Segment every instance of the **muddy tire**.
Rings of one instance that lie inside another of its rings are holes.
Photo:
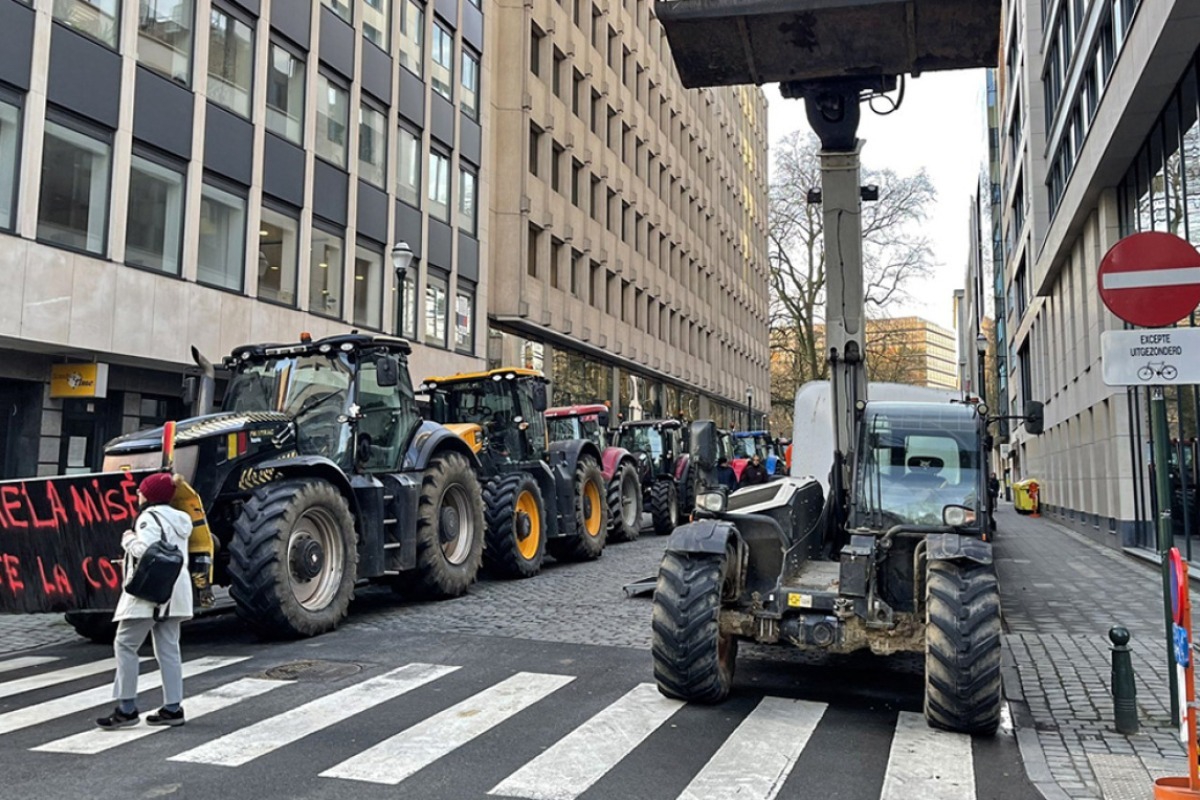
[[[652,652],[654,675],[661,695],[691,702],[712,704],[722,701],[731,690],[737,652],[737,639],[719,631],[719,614],[722,596],[730,577],[728,556],[708,554],[686,554],[667,552],[661,562],[654,598],[652,617]]]
[[[274,639],[313,636],[332,630],[344,619],[353,596],[357,564],[357,534],[347,501],[333,485],[318,479],[277,481],[257,489],[234,524],[234,537],[230,549],[230,595],[235,601],[238,615],[260,634]]]
[[[64,613],[64,619],[75,631],[78,635],[94,643],[111,645],[115,639],[118,625],[113,619],[113,611],[74,611]]]
[[[658,480],[651,486],[650,504],[654,530],[657,535],[669,535],[676,526],[679,514],[679,509],[674,480]]]
[[[694,510],[697,496],[700,490],[700,469],[690,458],[680,482],[680,490],[679,517],[677,525],[689,521]]]
[[[546,549],[545,522],[545,506],[540,489],[535,479],[526,472],[493,478],[483,489],[486,529],[486,544],[483,554],[484,565],[490,574],[506,578],[527,578],[538,574],[543,565]]]
[[[475,580],[481,565],[484,547],[484,509],[479,482],[469,462],[458,453],[445,453],[433,458],[423,474],[416,525],[416,572],[402,577],[404,593],[431,599],[461,596]]]
[[[1001,628],[999,595],[995,573],[991,566],[933,561],[928,567],[926,598],[927,630],[926,635],[925,716],[930,726],[963,733],[991,735],[998,728],[1001,710]]]
[[[642,491],[636,470],[632,464],[627,461],[621,463],[608,486],[609,526],[609,542],[626,542],[635,540],[640,536],[641,518],[643,508]]]
[[[558,561],[590,561],[600,557],[607,541],[609,524],[609,508],[607,502],[607,488],[599,464],[591,456],[583,456],[578,461],[575,469],[573,500],[574,508],[575,534],[568,537],[554,539],[549,544],[551,553]]]

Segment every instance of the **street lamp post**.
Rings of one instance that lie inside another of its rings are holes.
[[[752,387],[748,387],[746,392],[747,408],[746,430],[753,430],[752,417],[752,405],[753,391]]]
[[[978,384],[976,392],[981,402],[986,402],[986,354],[988,346],[988,339],[981,331],[976,338],[976,346],[978,358]]]
[[[394,270],[397,286],[397,292],[396,301],[398,305],[408,303],[404,295],[404,283],[407,272],[414,258],[414,253],[406,241],[400,240],[393,245],[390,252],[391,260]],[[406,316],[412,313],[411,307],[405,308],[401,305],[399,309],[400,313],[395,315],[397,333],[402,336],[404,335]]]

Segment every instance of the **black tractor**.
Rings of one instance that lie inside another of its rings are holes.
[[[642,488],[644,505],[650,509],[655,532],[659,535],[667,535],[686,519],[691,511],[700,482],[700,472],[691,468],[686,436],[688,431],[680,420],[644,420],[621,423],[617,435],[617,444],[634,455]]]
[[[386,581],[405,594],[429,599],[461,596],[474,581],[482,560],[484,525],[477,459],[468,444],[441,425],[420,419],[407,367],[408,342],[388,336],[350,334],[289,344],[263,344],[238,347],[222,364],[231,373],[221,412],[179,422],[176,436],[175,469],[196,489],[217,542],[213,579],[228,588],[239,614],[261,634],[284,637],[312,636],[332,629],[344,618],[358,582]],[[106,445],[105,471],[157,469],[162,461],[162,428],[131,433]],[[84,636],[100,629],[91,614],[70,614]]]
[[[595,442],[586,439],[546,442],[547,380],[539,371],[507,367],[484,372],[425,379],[420,390],[429,396],[430,415],[470,443],[477,458],[485,508],[487,535],[484,560],[489,572],[502,577],[523,578],[535,576],[541,569],[547,552],[559,561],[581,561],[599,558],[606,544],[609,524],[606,482],[601,468],[602,452]]]

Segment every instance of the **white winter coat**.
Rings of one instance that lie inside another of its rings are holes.
[[[171,599],[159,607],[157,618],[190,619],[193,614],[193,589],[186,562],[188,541],[192,530],[192,519],[187,513],[166,505],[147,506],[139,515],[131,532],[127,532],[121,541],[125,554],[125,584],[132,575],[136,561],[153,542],[159,541],[161,531],[165,528],[167,542],[179,548],[185,557],[185,564],[176,581]],[[155,604],[122,591],[114,616],[114,620],[146,618],[155,618]],[[162,529],[156,517],[162,521]]]

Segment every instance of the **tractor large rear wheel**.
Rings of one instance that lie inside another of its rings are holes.
[[[345,498],[334,486],[318,478],[274,482],[257,489],[234,524],[234,536],[230,551],[231,594],[239,615],[261,634],[273,637],[297,637],[318,635],[336,627],[346,615],[353,596],[357,562],[357,537],[353,518]]]
[[[546,551],[545,532],[545,507],[541,492],[535,479],[526,472],[493,478],[483,489],[487,532],[483,560],[489,572],[500,577],[513,578],[526,578],[534,576],[541,570]]]
[[[425,598],[446,598],[462,595],[475,580],[481,565],[484,543],[484,511],[479,482],[469,462],[457,453],[446,453],[432,459],[423,476],[416,523],[417,560],[416,575],[404,585],[404,590]]]
[[[691,702],[718,703],[730,693],[737,654],[737,640],[730,634],[721,634],[719,627],[719,614],[726,585],[731,580],[729,556],[709,554],[687,554],[667,552],[661,562],[654,598],[652,618],[652,654],[655,678],[661,695]]]
[[[636,470],[629,461],[620,464],[608,486],[608,500],[610,520],[609,531],[609,540],[615,542],[635,541],[640,535],[641,519],[643,507],[642,498],[642,491]]]
[[[927,617],[926,638],[925,715],[930,726],[970,734],[993,734],[998,727],[1001,710],[1001,631],[999,595],[995,573],[991,566],[933,561],[927,570],[926,608]]]
[[[578,460],[575,471],[573,501],[574,505],[575,533],[568,537],[555,539],[550,542],[551,554],[560,561],[585,561],[597,559],[601,556],[607,540],[609,523],[609,509],[606,496],[607,492],[602,472],[594,457],[584,456]]]
[[[651,488],[650,498],[651,512],[655,533],[660,536],[670,534],[676,526],[679,515],[679,509],[678,498],[674,481],[664,479],[655,481]]]

